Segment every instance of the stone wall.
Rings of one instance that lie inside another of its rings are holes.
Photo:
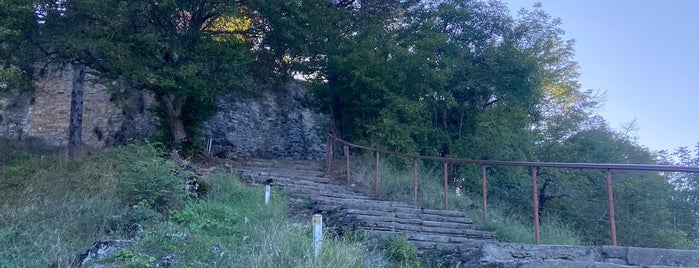
[[[243,157],[306,159],[319,159],[324,157],[325,143],[323,133],[326,127],[326,116],[315,111],[313,97],[300,83],[289,83],[284,88],[260,90],[258,95],[244,98],[237,95],[223,96],[219,101],[220,111],[203,125],[201,145],[208,137],[213,139],[213,153],[222,157]],[[67,146],[73,69],[68,67],[63,69],[51,69],[35,80],[35,92],[12,92],[11,96],[0,97],[0,137],[18,140],[37,138],[53,146]],[[157,120],[149,113],[149,108],[155,105],[153,98],[145,93],[114,82],[107,91],[104,85],[91,82],[89,75],[84,90],[83,142],[90,147],[97,148],[127,143],[131,140],[151,136],[157,131]]]
[[[14,92],[10,95],[0,99],[0,137],[21,140],[31,137],[40,139],[52,146],[66,146],[68,141],[68,133],[70,110],[70,104],[73,75],[72,67],[48,69],[36,79],[34,92]],[[114,82],[110,85],[116,88],[108,93],[106,86],[94,82],[94,77],[88,74],[84,90],[84,103],[82,139],[84,144],[93,148],[101,148],[121,143],[127,140],[152,135],[155,130],[154,118],[145,108],[151,105],[149,98],[146,94]]]
[[[325,157],[325,146],[324,133],[327,128],[327,117],[315,111],[314,99],[305,87],[297,83],[290,83],[281,89],[259,91],[259,96],[249,97],[242,97],[235,95],[226,96],[220,99],[219,104],[221,110],[210,120],[204,124],[203,131],[204,138],[213,140],[212,153],[221,157],[247,157],[270,158],[299,159],[321,159]]]
[[[633,267],[699,267],[699,251],[629,247],[615,246],[595,246],[591,247],[579,246],[536,245],[501,243],[485,243],[463,251],[465,254],[459,259],[463,267],[477,267],[528,268],[567,267],[571,268],[596,267],[614,268]]]

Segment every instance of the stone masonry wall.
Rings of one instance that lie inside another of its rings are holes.
[[[24,93],[14,92],[11,97],[0,98],[0,137],[20,140],[30,137],[38,138],[53,146],[67,146],[73,71],[71,67],[49,69],[35,81],[35,88],[33,93]],[[150,105],[145,94],[126,87],[121,87],[113,93],[108,93],[105,86],[94,82],[92,76],[88,75],[84,89],[84,102],[82,139],[84,144],[94,148],[100,148],[120,143],[128,139],[151,135],[154,131],[154,119],[145,108]],[[126,105],[117,105],[116,100],[122,101]]]
[[[201,133],[204,139],[213,139],[213,153],[222,157],[248,157],[302,159],[320,159],[324,157],[325,143],[323,133],[326,127],[326,116],[315,111],[313,98],[301,83],[289,83],[284,88],[261,90],[257,96],[244,98],[234,94],[220,98],[219,103],[220,111],[203,125]],[[13,92],[12,96],[0,96],[0,137],[21,140],[31,137],[40,139],[52,146],[67,146],[73,69],[68,67],[63,69],[52,69],[35,81],[35,92]],[[131,140],[151,136],[157,131],[157,121],[148,110],[155,105],[153,98],[144,92],[114,83],[114,89],[107,91],[104,85],[92,83],[89,75],[84,88],[83,142],[90,147],[97,148],[127,143]]]
[[[305,87],[297,83],[289,83],[281,90],[267,90],[260,92],[260,96],[244,98],[239,96],[231,95],[221,98],[219,104],[221,110],[203,126],[203,132],[205,139],[213,139],[212,153],[222,157],[247,157],[270,158],[299,159],[321,159],[325,157],[325,142],[324,134],[327,124],[327,117],[314,110],[313,98]]]
[[[654,267],[699,267],[699,251],[629,247],[619,246],[588,246],[534,245],[503,243],[492,242],[474,246],[463,251],[464,255],[458,258],[463,267],[524,268],[555,268],[559,267],[580,268],[598,267],[603,268]]]

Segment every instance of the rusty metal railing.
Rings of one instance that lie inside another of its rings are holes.
[[[443,157],[437,157],[414,155],[390,151],[354,144],[334,136],[328,132],[326,143],[326,160],[327,170],[331,171],[331,161],[333,157],[333,144],[337,142],[343,144],[346,167],[347,184],[351,183],[349,148],[356,148],[366,150],[374,153],[376,162],[375,189],[375,197],[379,199],[379,172],[380,154],[391,155],[413,160],[413,198],[416,205],[418,200],[417,160],[424,160],[443,162],[444,180],[444,208],[449,210],[448,183],[448,164],[453,163],[472,164],[481,165],[482,187],[482,216],[485,223],[488,214],[487,207],[487,179],[486,170],[487,166],[514,166],[531,168],[532,186],[532,200],[534,219],[534,235],[536,244],[540,244],[539,205],[537,179],[537,168],[544,168],[591,169],[604,170],[606,184],[611,245],[617,246],[613,188],[611,170],[653,171],[662,172],[676,172],[699,173],[699,167],[644,164],[623,164],[589,163],[541,162],[513,161],[485,160],[478,160]]]

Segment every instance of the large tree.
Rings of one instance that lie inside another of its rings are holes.
[[[46,13],[44,39],[40,46],[50,59],[73,63],[79,71],[82,64],[95,71],[97,77],[126,80],[134,87],[152,92],[160,105],[158,110],[164,130],[173,146],[181,146],[189,142],[199,123],[212,114],[216,105],[216,96],[222,92],[243,89],[250,79],[249,68],[252,59],[249,50],[251,46],[248,38],[244,38],[246,27],[246,19],[240,15],[238,3],[230,1],[125,1],[67,0],[35,5]]]

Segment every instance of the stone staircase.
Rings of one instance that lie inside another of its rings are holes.
[[[475,230],[471,221],[458,211],[424,209],[416,206],[400,202],[375,200],[355,189],[344,184],[344,179],[330,178],[324,171],[324,162],[317,161],[270,160],[250,159],[238,169],[243,179],[255,183],[271,183],[274,188],[280,188],[291,196],[311,201],[313,213],[322,213],[326,228],[333,228],[339,233],[350,231],[360,231],[382,238],[393,235],[402,235],[415,244],[422,253],[428,253],[430,249],[440,248],[449,261],[448,267],[481,267],[526,268],[556,267],[583,268],[595,267],[614,268],[643,267],[699,267],[699,251],[607,246],[581,246],[535,245],[504,243],[494,242],[492,233]]]
[[[255,183],[270,183],[290,195],[311,201],[314,212],[323,214],[325,225],[333,228],[340,233],[350,231],[363,231],[381,237],[396,235],[404,236],[421,250],[438,248],[450,251],[465,251],[493,239],[493,233],[475,230],[472,221],[466,218],[462,212],[458,211],[426,209],[401,202],[375,200],[346,185],[326,175],[323,161],[250,159],[238,169],[243,179]]]

